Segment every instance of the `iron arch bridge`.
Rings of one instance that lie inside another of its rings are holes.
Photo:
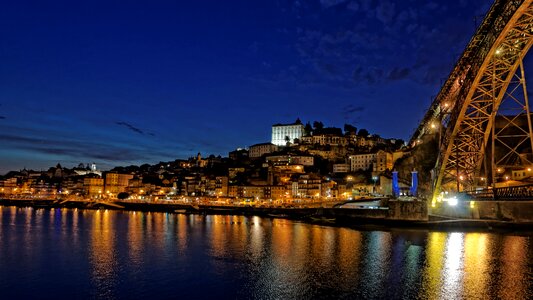
[[[438,142],[439,150],[431,181],[434,199],[444,191],[472,191],[481,187],[492,186],[500,180],[503,175],[516,170],[532,171],[533,165],[533,148],[531,116],[527,92],[523,59],[533,44],[533,0],[496,0],[490,9],[424,117],[410,141],[411,146],[415,147],[424,140],[424,136],[433,135]]]

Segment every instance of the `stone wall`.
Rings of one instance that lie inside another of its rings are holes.
[[[455,206],[451,206],[446,203],[438,203],[436,207],[431,209],[431,212],[438,215],[455,218],[472,219],[478,219],[497,220],[517,222],[533,222],[533,201],[475,201],[472,206],[472,208],[470,202],[460,202]]]
[[[364,209],[356,208],[358,209],[342,208],[333,208],[331,209],[324,209],[324,215],[330,217],[334,217],[364,219],[386,219],[388,215],[388,209]]]
[[[389,210],[388,219],[397,220],[427,221],[428,219],[427,201],[407,201],[393,200],[389,200],[388,203]]]
[[[427,201],[408,201],[390,200],[385,202],[388,208],[370,209],[356,208],[352,209],[348,208],[342,208],[324,209],[324,215],[330,217],[352,218],[357,219],[374,219],[389,220],[412,221],[428,221]]]

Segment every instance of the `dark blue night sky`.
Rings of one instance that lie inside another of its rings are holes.
[[[58,164],[71,167],[80,163],[96,162],[103,169],[118,165],[149,163],[185,158],[198,152],[226,156],[228,151],[270,140],[271,124],[292,122],[299,116],[304,122],[320,120],[327,126],[342,127],[346,122],[386,137],[409,138],[431,101],[475,30],[475,16],[480,21],[491,4],[491,0],[389,1],[353,0],[263,1],[26,1],[4,1],[0,13],[0,173],[25,167],[39,169]]]

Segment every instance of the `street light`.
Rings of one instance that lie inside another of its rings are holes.
[[[374,194],[376,191],[376,183],[379,178],[376,176],[372,176],[373,184],[374,182],[373,189]]]

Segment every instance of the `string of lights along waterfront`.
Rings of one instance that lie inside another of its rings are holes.
[[[223,215],[199,215],[129,212],[104,210],[48,209],[0,207],[0,289],[4,299],[48,299],[254,299],[533,299],[533,243],[531,235],[487,232],[435,232],[423,230],[363,230],[315,225],[282,219]]]

